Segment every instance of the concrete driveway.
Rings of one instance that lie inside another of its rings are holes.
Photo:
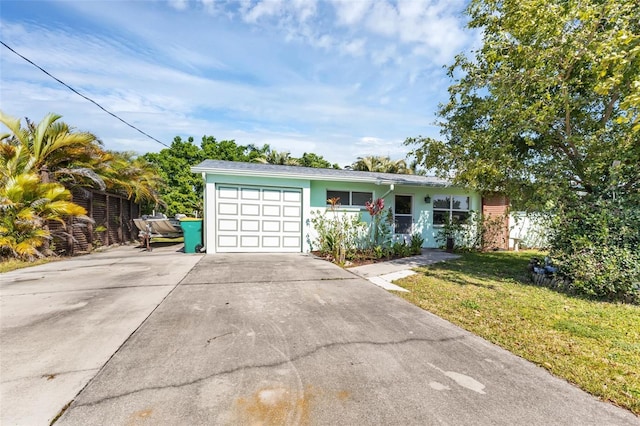
[[[200,259],[203,255],[186,255],[175,251],[181,247],[176,245],[147,252],[127,245],[104,252],[0,274],[0,425],[47,425],[99,371],[109,359]]]
[[[204,256],[182,280],[178,277],[153,299],[161,304],[147,317],[149,310],[128,306],[137,296],[118,298],[112,313],[141,311],[136,317],[142,324],[120,347],[104,348],[105,342],[80,341],[76,349],[84,353],[116,351],[100,371],[80,366],[81,356],[66,367],[70,372],[87,368],[86,377],[95,376],[58,420],[55,425],[100,425],[301,424],[494,425],[498,424],[637,425],[639,419],[627,411],[602,402],[537,367],[414,306],[363,279],[326,262],[306,255],[218,255]],[[85,331],[96,335],[111,322],[84,322]],[[22,375],[54,385],[60,376],[47,381],[39,371]],[[177,260],[195,263],[199,258],[179,255]],[[42,357],[46,348],[37,348],[32,358]],[[79,302],[69,294],[71,310]],[[143,284],[141,291],[160,290]],[[44,315],[41,323],[57,322]],[[66,403],[74,397],[58,398]]]

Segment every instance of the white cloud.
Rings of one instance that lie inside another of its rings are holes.
[[[349,0],[333,0],[333,4],[335,9],[337,20],[339,24],[348,25],[353,25],[361,22],[369,10],[373,2],[370,0],[361,0],[357,1]]]
[[[246,9],[243,14],[243,19],[247,22],[253,23],[257,22],[261,18],[266,17],[277,16],[281,14],[283,10],[283,4],[281,0],[262,0],[252,7],[249,5],[246,6]]]
[[[348,42],[342,43],[339,47],[341,54],[351,55],[356,57],[361,56],[365,53],[365,45],[366,43],[364,39],[355,39],[357,40],[352,40]]]
[[[385,64],[389,62],[394,62],[398,63],[402,62],[402,60],[395,45],[390,45],[380,50],[376,50],[371,53],[371,59],[374,64],[379,66]]]
[[[398,14],[396,9],[385,1],[377,1],[374,5],[367,19],[367,27],[373,32],[387,36],[393,36],[398,32],[399,28],[398,28],[402,23],[398,18]]]
[[[240,13],[245,22],[254,23],[264,18],[276,17],[288,21],[305,22],[316,14],[317,8],[317,0],[289,0],[285,1],[279,0],[258,0],[255,4],[250,0],[241,2]]]
[[[188,5],[188,0],[168,0],[170,6],[177,10],[181,11],[187,9]]]

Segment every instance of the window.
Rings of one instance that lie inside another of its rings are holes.
[[[344,191],[332,190],[326,190],[326,199],[339,198],[338,204],[345,206],[364,206],[366,202],[371,202],[373,199],[373,192]]]
[[[443,225],[446,221],[448,219],[453,222],[460,223],[465,223],[470,214],[470,201],[468,196],[434,195],[433,200],[433,225]]]

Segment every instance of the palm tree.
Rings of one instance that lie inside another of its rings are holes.
[[[68,190],[58,183],[41,183],[40,178],[37,174],[32,172],[10,177],[4,181],[0,188],[0,257],[8,256],[29,259],[45,256],[39,249],[50,239],[50,231],[46,228],[45,223],[51,220],[60,222],[64,227],[66,217],[77,217],[89,220],[86,216],[86,210],[70,201],[72,196]]]
[[[26,118],[27,127],[23,129],[20,120],[9,116],[0,111],[0,122],[10,130],[12,134],[4,134],[0,136],[4,145],[15,147],[14,158],[8,165],[13,166],[10,170],[13,174],[34,172],[43,174],[45,181],[51,176],[62,183],[85,185],[90,184],[104,191],[105,187],[104,181],[94,171],[94,165],[103,161],[101,143],[96,136],[88,132],[76,132],[65,123],[60,121],[61,115],[49,113],[37,125]],[[3,148],[3,152],[8,149]]]
[[[380,172],[384,173],[407,174],[412,174],[412,170],[407,165],[405,161],[401,159],[393,161],[387,156],[366,156],[364,157],[358,157],[357,161],[347,168],[358,171]]]
[[[291,157],[290,152],[279,152],[274,149],[272,149],[266,145],[264,150],[259,157],[257,157],[252,161],[266,164],[287,165],[298,166],[299,164],[298,159]]]
[[[114,152],[112,151],[107,153],[105,160],[98,172],[104,179],[108,189],[117,192],[124,193],[129,199],[133,198],[136,203],[140,203],[144,202],[152,204],[156,207],[163,203],[160,196],[160,187],[163,183],[156,165],[148,161],[143,157],[137,156],[132,152]]]
[[[50,233],[47,227],[47,220],[56,220],[64,224],[64,218],[71,216],[82,216],[86,213],[83,208],[71,202],[71,194],[65,187],[96,187],[102,190],[108,189],[125,194],[137,202],[150,202],[157,206],[162,203],[158,194],[158,188],[161,183],[160,178],[155,168],[141,158],[136,158],[131,154],[110,153],[102,149],[101,142],[92,133],[75,131],[64,122],[58,121],[61,117],[55,114],[47,114],[40,123],[35,124],[27,119],[25,128],[19,120],[0,112],[0,122],[8,128],[10,133],[0,134],[0,254],[29,258],[42,255],[40,248],[44,245],[45,253]],[[57,182],[49,184],[50,178]]]

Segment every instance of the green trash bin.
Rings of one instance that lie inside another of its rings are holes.
[[[199,253],[202,246],[202,219],[192,218],[184,218],[179,221],[183,230],[184,242],[184,249],[185,253]]]

